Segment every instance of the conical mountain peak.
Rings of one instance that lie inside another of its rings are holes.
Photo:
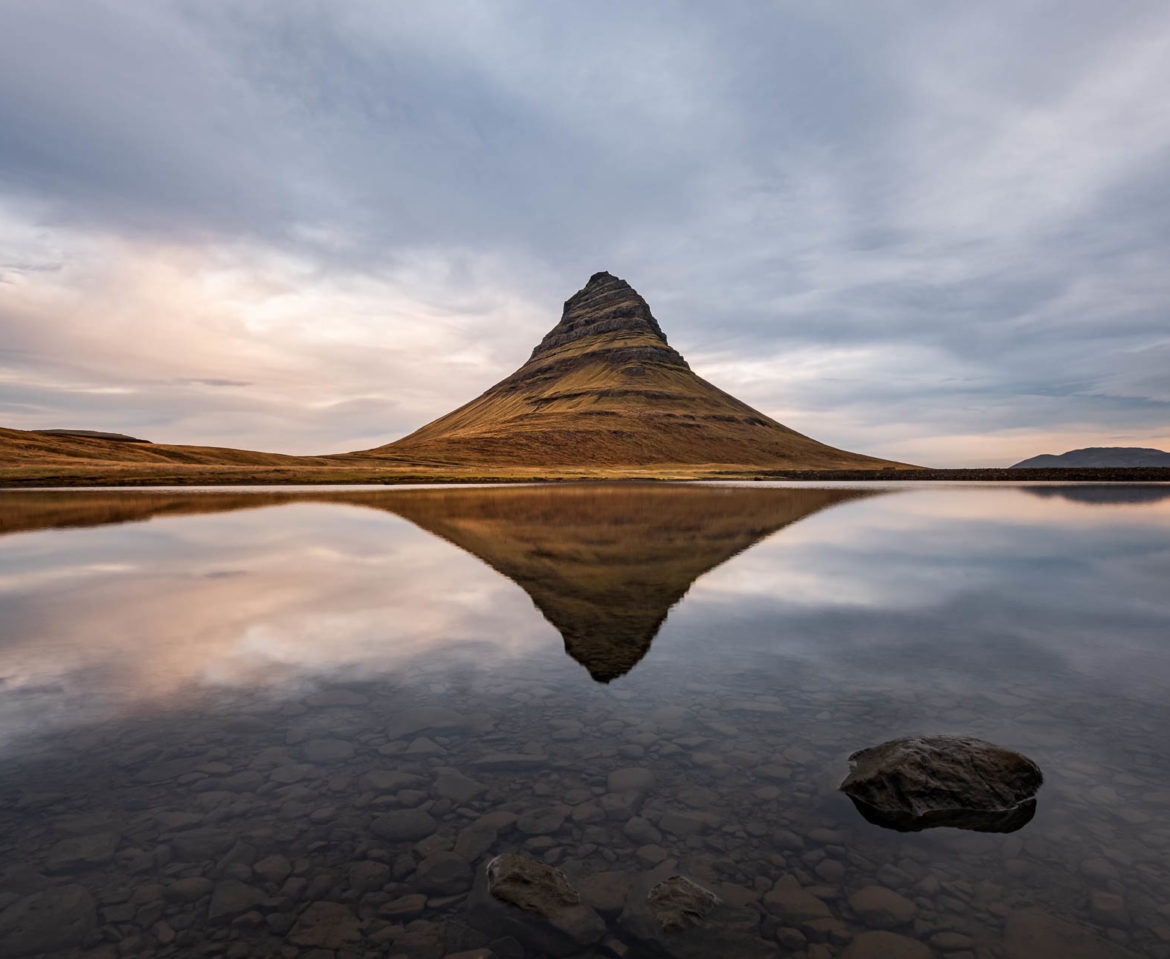
[[[392,444],[356,455],[381,456],[426,466],[523,467],[640,467],[665,464],[812,469],[879,468],[898,464],[829,447],[784,426],[697,376],[668,341],[645,299],[627,282],[602,270],[565,302],[561,318],[520,368],[475,399]]]
[[[603,340],[623,339],[647,337],[661,342],[652,345],[667,346],[666,338],[646,301],[625,281],[603,270],[592,275],[587,284],[565,302],[561,319],[533,351],[532,358],[555,351],[569,344],[584,340],[592,340],[594,346],[602,345]],[[680,363],[682,358],[674,354]]]

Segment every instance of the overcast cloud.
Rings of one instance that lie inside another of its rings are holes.
[[[932,465],[1005,465],[1024,456],[1087,445],[1170,445],[1170,8],[1163,2],[810,3],[401,3],[0,0],[0,426],[114,429],[165,441],[305,452],[340,452],[390,441],[468,399],[517,367],[591,273],[605,268],[632,282],[697,372],[793,427],[837,446]]]

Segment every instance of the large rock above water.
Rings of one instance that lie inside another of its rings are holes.
[[[1044,778],[1036,763],[1015,752],[975,738],[956,736],[898,738],[854,753],[848,758],[852,769],[840,787],[868,820],[882,826],[908,832],[942,825],[993,832],[1010,832],[1029,822],[1035,810],[1034,797]]]

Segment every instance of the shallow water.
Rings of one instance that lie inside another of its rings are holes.
[[[0,492],[0,955],[442,956],[489,947],[501,958],[541,952],[470,924],[467,897],[474,873],[496,852],[522,851],[561,867],[608,922],[607,937],[583,955],[650,955],[620,919],[626,886],[681,872],[717,892],[737,915],[719,954],[872,957],[1170,956],[1170,705],[1170,487],[884,485],[856,487],[745,486],[601,486],[418,490]],[[854,749],[911,733],[968,733],[1026,753],[1045,771],[1034,819],[1011,835],[942,829],[900,834],[868,823],[837,789]]]

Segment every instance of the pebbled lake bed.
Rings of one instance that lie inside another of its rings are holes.
[[[600,485],[426,489],[0,492],[0,956],[78,956],[533,957],[549,954],[545,938],[483,919],[472,892],[492,856],[519,852],[560,868],[605,929],[576,949],[581,956],[800,956],[809,959],[1028,959],[1170,955],[1170,486],[866,484]],[[1010,834],[943,828],[901,833],[868,822],[838,789],[854,750],[916,733],[972,735],[1024,753],[1045,773],[1034,816]],[[705,927],[648,942],[633,917],[649,886],[682,874],[722,899]]]

